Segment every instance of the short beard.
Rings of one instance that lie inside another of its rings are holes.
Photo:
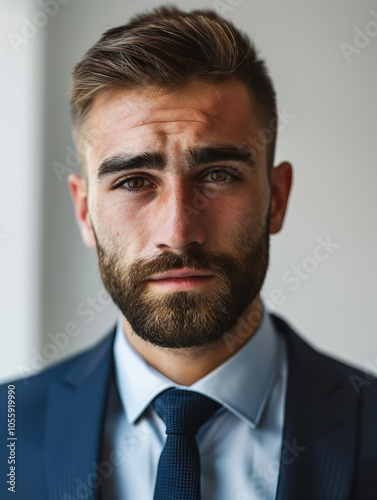
[[[138,336],[151,344],[167,348],[183,348],[208,346],[216,343],[234,328],[245,310],[255,299],[261,290],[268,266],[269,250],[269,223],[259,223],[235,240],[235,253],[210,253],[198,246],[179,255],[168,252],[161,254],[152,260],[138,259],[128,265],[124,263],[123,250],[113,242],[113,251],[107,251],[100,245],[96,236],[99,266],[103,282],[113,300]],[[148,289],[148,281],[151,275],[185,267],[200,271],[205,271],[214,276],[212,284],[207,285],[205,289],[158,293]]]

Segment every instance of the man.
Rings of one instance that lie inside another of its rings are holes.
[[[269,235],[282,229],[291,185],[291,165],[286,162],[273,166],[277,118],[274,88],[263,64],[248,39],[225,20],[210,11],[185,13],[173,8],[162,8],[131,20],[128,25],[109,30],[85,55],[73,72],[71,94],[75,136],[83,165],[83,177],[70,175],[69,183],[84,244],[96,248],[103,282],[121,312],[117,326],[99,345],[28,380],[28,385],[16,382],[16,437],[2,454],[2,471],[9,472],[9,448],[17,455],[15,497],[27,499],[192,499],[215,500],[299,499],[376,499],[377,440],[373,425],[377,416],[376,383],[363,373],[313,351],[282,320],[265,312],[259,296],[268,265]]]

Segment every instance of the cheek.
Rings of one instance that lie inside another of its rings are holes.
[[[140,254],[147,241],[148,233],[148,219],[143,211],[129,205],[127,207],[122,201],[116,202],[107,203],[103,202],[95,208],[95,215],[94,224],[98,239],[101,245],[107,248],[116,248],[121,252],[127,252],[127,257],[131,254]]]
[[[214,221],[221,221],[228,226],[233,223],[236,224],[248,222],[249,224],[257,220],[265,220],[268,214],[270,199],[270,193],[268,183],[258,183],[258,185],[254,185],[250,183],[235,193],[231,196],[219,196],[213,199],[209,204],[208,209]]]
[[[207,240],[209,248],[214,251],[219,250],[234,253],[236,243],[246,235],[254,235],[257,237],[265,232],[266,221],[268,212],[268,206],[266,202],[263,203],[255,197],[249,196],[245,199],[242,197],[237,197],[219,200],[218,204],[214,202],[210,210],[207,211],[206,216]]]

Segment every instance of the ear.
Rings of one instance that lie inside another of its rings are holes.
[[[96,247],[96,244],[88,210],[87,197],[87,188],[85,179],[76,174],[70,174],[68,177],[68,182],[71,193],[73,199],[76,217],[83,240],[88,247]]]
[[[272,168],[270,175],[271,187],[271,202],[270,225],[270,234],[274,234],[280,231],[282,227],[286,210],[292,182],[292,168],[291,164],[287,162],[283,162],[277,166]]]

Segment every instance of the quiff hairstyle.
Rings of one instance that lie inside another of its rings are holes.
[[[219,82],[234,76],[245,83],[250,93],[261,126],[268,129],[268,137],[262,141],[267,143],[267,161],[269,169],[273,165],[277,123],[276,97],[272,82],[267,72],[264,61],[258,58],[253,44],[245,33],[238,30],[232,23],[210,10],[198,10],[190,12],[184,12],[172,6],[162,6],[150,12],[133,17],[128,24],[107,30],[102,36],[86,53],[73,70],[70,91],[72,116],[76,135],[89,112],[97,93],[105,89],[136,89],[148,86],[154,86],[168,92],[182,88],[193,78],[212,83]]]

